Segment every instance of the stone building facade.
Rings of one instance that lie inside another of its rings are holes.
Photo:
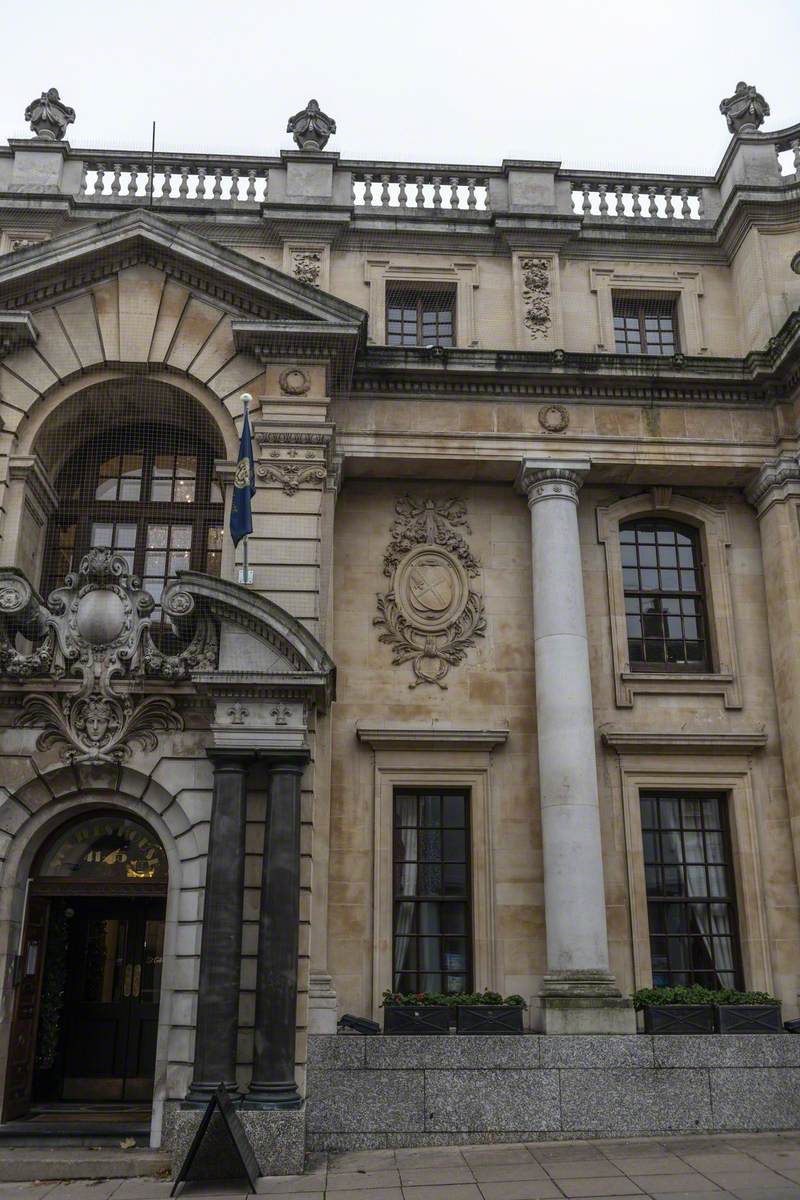
[[[336,125],[313,102],[289,121],[297,148],[271,159],[76,150],[63,138],[75,115],[51,89],[28,109],[34,135],[0,150],[0,951],[0,1060],[6,1121],[49,1099],[152,1103],[152,1144],[185,1134],[219,1080],[246,1097],[240,1112],[265,1164],[294,1164],[302,1150],[308,1040],[322,1063],[342,1012],[379,1017],[383,990],[492,990],[524,996],[530,1029],[549,1035],[634,1033],[631,991],[655,983],[699,982],[773,992],[795,1018],[800,988],[800,443],[799,125],[764,133],[764,98],[744,84],[722,105],[733,136],[713,177],[571,172],[554,162],[512,160],[486,168],[354,161],[324,148]],[[226,531],[246,395],[256,448],[248,577]]]

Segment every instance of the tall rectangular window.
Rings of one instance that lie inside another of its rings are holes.
[[[619,527],[630,666],[633,671],[654,671],[705,672],[710,670],[703,578],[703,565],[697,531],[690,526],[665,519],[637,519]]]
[[[450,993],[473,990],[472,971],[470,884],[469,791],[448,789],[397,789],[393,797],[393,990],[400,992],[431,992]]]
[[[674,297],[632,298],[617,295],[613,297],[613,319],[615,339],[615,350],[617,354],[666,356],[676,354],[679,349],[676,314],[676,303]]]
[[[712,989],[742,986],[735,893],[725,797],[719,795],[643,792],[640,798],[653,982],[654,986],[701,985]]]
[[[386,335],[386,345],[416,347],[454,347],[455,289],[447,286],[410,287],[406,285],[388,285],[387,290]]]

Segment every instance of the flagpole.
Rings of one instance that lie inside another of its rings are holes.
[[[248,554],[248,534],[243,539],[243,582],[246,587],[249,583]],[[244,406],[243,423],[243,427],[249,420],[249,404],[251,397],[249,393],[244,393],[242,396]]]

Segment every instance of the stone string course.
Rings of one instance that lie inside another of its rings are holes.
[[[791,1035],[629,1036],[477,1036],[369,1037],[344,1035],[310,1037],[306,1121],[306,1150],[340,1151],[408,1146],[533,1141],[544,1139],[790,1129],[800,1127],[800,1038]]]

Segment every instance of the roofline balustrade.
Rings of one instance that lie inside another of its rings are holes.
[[[581,225],[652,230],[656,228],[711,230],[732,196],[754,189],[771,200],[793,197],[800,183],[800,123],[771,133],[745,129],[733,135],[714,176],[567,168],[555,161],[509,160],[490,166],[349,159],[321,150],[282,151],[276,157],[160,152],[152,158],[148,151],[72,148],[66,140],[12,139],[0,152],[0,206],[18,207],[23,198],[38,197],[37,207],[49,208],[66,200],[73,211],[151,207],[155,210],[191,213],[222,211],[254,216],[297,216],[299,210],[336,209],[336,221],[362,222],[391,218],[401,222],[472,221],[484,226],[500,219],[505,230],[510,218],[555,218],[555,225],[577,233]]]

